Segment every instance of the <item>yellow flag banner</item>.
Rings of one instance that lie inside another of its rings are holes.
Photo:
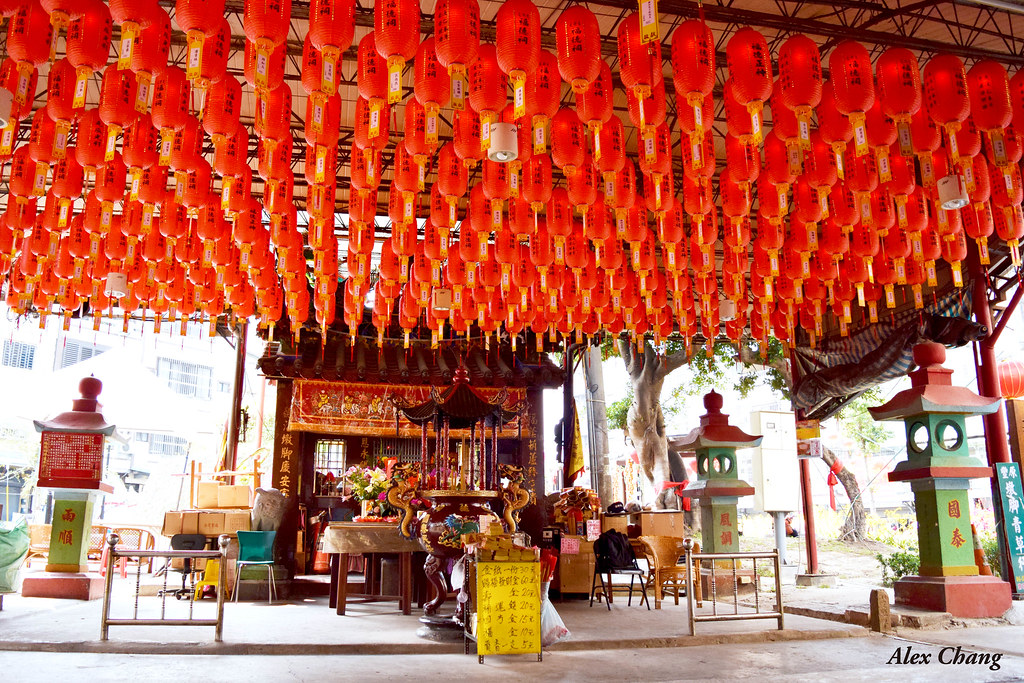
[[[573,428],[570,445],[569,456],[566,460],[564,467],[564,487],[572,486],[573,481],[583,473],[584,467],[584,460],[578,415],[574,399],[572,412]]]

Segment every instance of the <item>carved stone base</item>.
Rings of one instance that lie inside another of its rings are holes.
[[[417,631],[417,636],[429,640],[437,642],[461,642],[464,637],[464,628],[454,620],[454,615],[436,615],[434,616],[423,616],[418,619],[423,625]]]

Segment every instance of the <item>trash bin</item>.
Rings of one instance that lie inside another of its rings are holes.
[[[0,522],[0,594],[15,592],[18,573],[27,556],[29,548],[29,530],[26,520],[23,518],[16,522]]]

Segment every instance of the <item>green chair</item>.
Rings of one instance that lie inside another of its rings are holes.
[[[243,567],[248,566],[265,566],[268,572],[269,590],[269,601],[271,605],[276,594],[276,587],[273,570],[273,548],[276,535],[276,531],[238,531],[237,536],[239,547],[239,552],[236,564],[236,575],[234,593],[234,602],[238,601],[240,575]]]

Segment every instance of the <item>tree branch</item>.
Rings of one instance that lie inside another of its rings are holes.
[[[683,349],[667,356],[665,362],[663,363],[664,375],[668,375],[672,372],[688,362],[689,357],[685,349]]]
[[[644,366],[643,371],[645,374],[647,381],[653,382],[656,380],[659,364],[657,355],[652,345],[645,340],[644,343]]]
[[[632,343],[628,337],[620,337],[616,340],[618,347],[619,353],[622,358],[626,368],[627,372],[633,380],[638,378],[642,369],[637,363],[637,358],[634,352]]]
[[[783,377],[787,385],[792,389],[793,385],[793,380],[788,361],[784,358],[779,358],[767,363],[747,345],[740,345],[739,352],[739,361],[745,364],[773,369],[780,373]]]

